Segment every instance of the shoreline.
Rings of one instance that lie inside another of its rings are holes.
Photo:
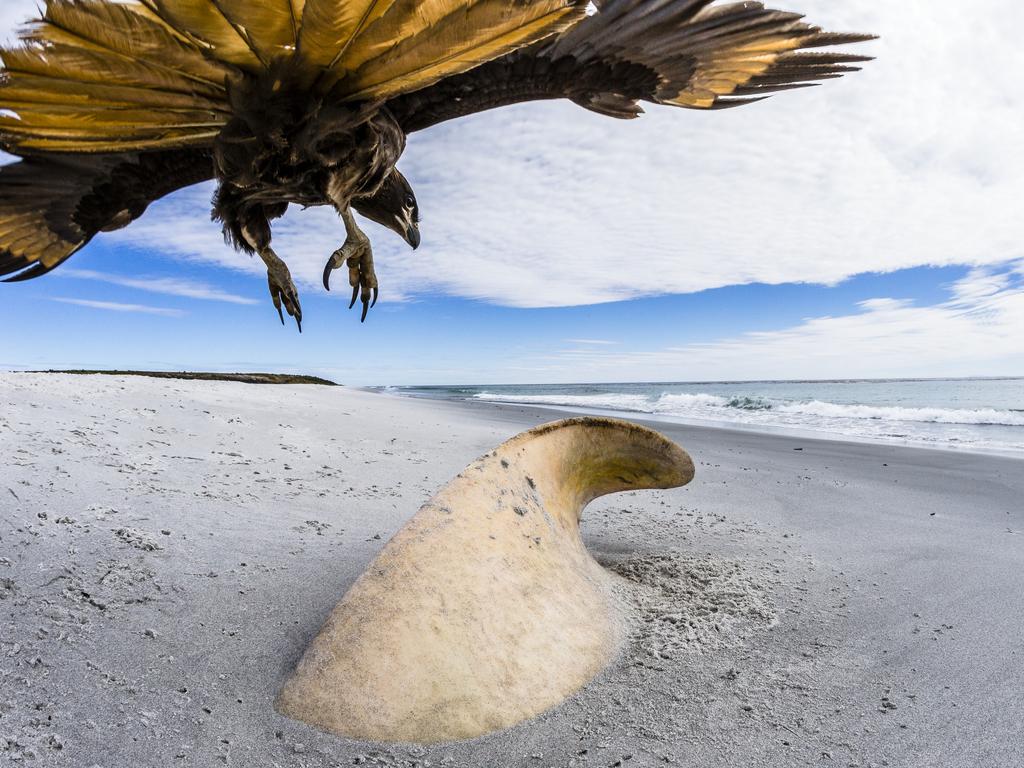
[[[588,553],[617,576],[632,607],[628,641],[619,659],[566,701],[532,720],[472,741],[431,746],[365,743],[338,738],[280,716],[273,700],[330,611],[381,549],[426,500],[473,461],[513,435],[553,418],[551,410],[386,397],[357,389],[130,378],[0,374],[0,447],[5,458],[0,507],[0,758],[23,765],[332,768],[339,765],[558,768],[654,766],[784,768],[794,765],[1024,765],[1024,743],[1012,737],[1024,715],[1024,507],[1024,476],[1018,459],[657,423],[656,428],[690,452],[698,472],[684,489],[623,493],[597,500],[583,512],[582,532]]]
[[[359,387],[361,391],[409,400],[451,404],[468,409],[510,409],[560,414],[564,417],[585,415],[615,418],[638,422],[655,430],[672,426],[769,436],[799,440],[937,451],[961,455],[975,455],[1024,460],[1024,451],[983,446],[960,446],[953,444],[933,444],[928,442],[853,435],[797,427],[738,423],[740,422],[703,420],[672,416],[662,416],[643,412],[592,408],[580,408],[563,405],[546,405],[482,400],[470,398],[448,398],[406,394],[377,387]]]

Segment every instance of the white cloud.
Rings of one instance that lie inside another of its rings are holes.
[[[33,0],[5,0],[0,9],[0,42],[8,42],[14,40],[16,31],[29,19],[38,17],[37,9],[39,5]]]
[[[133,278],[87,270],[76,269],[68,267],[57,273],[61,276],[99,281],[115,285],[166,295],[203,300],[217,301],[235,304],[252,305],[260,303],[255,299],[226,292],[204,283],[185,279],[165,277],[153,277]]]
[[[129,313],[135,313],[155,315],[169,317],[183,317],[186,313],[182,310],[144,305],[80,299],[75,298],[53,297],[52,300],[63,303],[101,310]]]
[[[1024,232],[1018,207],[1024,196],[1024,154],[1019,139],[1024,97],[1017,82],[1024,60],[1013,23],[1020,10],[1011,0],[977,0],[969,9],[951,0],[909,0],[881,3],[871,0],[778,0],[832,29],[880,32],[882,41],[854,48],[880,57],[862,72],[808,91],[782,94],[764,103],[716,114],[653,107],[640,121],[620,122],[594,115],[567,103],[524,105],[457,121],[412,137],[401,165],[416,187],[424,215],[424,246],[414,254],[391,233],[371,225],[384,301],[435,292],[523,307],[586,304],[753,282],[834,284],[852,275],[927,265],[992,265],[1021,257]],[[227,250],[209,217],[209,184],[164,200],[116,241],[263,275],[262,263]],[[317,287],[325,260],[345,237],[335,213],[324,209],[291,214],[275,227],[275,245],[305,291]],[[5,0],[0,26],[31,14],[35,0]]]
[[[630,352],[595,349],[560,350],[545,361],[534,359],[533,379],[573,381],[618,381],[626,368],[635,380],[726,380],[873,377],[928,377],[1020,374],[1024,369],[1024,346],[1020,340],[1024,323],[1024,282],[1020,278],[1023,261],[994,270],[977,270],[951,286],[952,299],[935,305],[919,306],[907,299],[883,297],[861,302],[857,314],[811,318],[794,327],[778,331],[750,333],[709,343]]]

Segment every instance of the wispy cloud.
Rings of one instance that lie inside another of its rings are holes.
[[[618,344],[618,342],[609,340],[589,339],[566,339],[565,341],[569,343],[586,345],[609,346]]]
[[[38,18],[38,7],[35,3],[22,0],[6,0],[0,8],[0,43],[5,43],[14,39],[16,30],[30,18]]]
[[[596,349],[566,349],[535,362],[550,377],[566,380],[617,380],[626,367],[637,380],[718,380],[917,376],[938,376],[1018,373],[1024,369],[1024,342],[1020,339],[1024,321],[1024,282],[1021,271],[1024,261],[995,268],[973,270],[968,276],[950,286],[951,299],[924,307],[902,298],[881,297],[861,302],[857,313],[811,318],[789,329],[749,333],[708,343],[631,352]]]
[[[161,294],[203,300],[218,301],[236,304],[251,305],[261,303],[254,299],[230,293],[204,283],[186,279],[166,277],[147,277],[137,278],[98,272],[97,271],[66,268],[57,274],[62,276],[99,281],[115,285]]]
[[[180,317],[186,315],[184,311],[176,309],[150,306],[148,305],[132,304],[61,297],[53,297],[53,301],[95,309],[128,313],[136,313],[172,317]]]

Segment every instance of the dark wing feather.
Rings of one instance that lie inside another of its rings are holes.
[[[83,247],[98,233],[124,227],[139,217],[150,203],[178,189],[213,178],[213,163],[208,153],[191,150],[176,150],[136,154],[100,155],[51,155],[44,157],[29,157],[0,169],[0,276],[15,275],[4,282],[13,282],[33,278],[49,272]]]
[[[802,49],[873,40],[871,35],[826,33],[801,21],[800,15],[773,11],[754,1],[717,5],[708,0],[605,0],[597,4],[598,11],[556,38],[530,46],[419,91],[393,99],[388,105],[407,132],[420,130],[443,121],[510,104],[535,100],[567,98],[595,112],[619,118],[633,118],[642,113],[639,101],[701,109],[717,109],[750,103],[778,91],[803,87],[856,70],[869,57],[838,53],[805,53]]]

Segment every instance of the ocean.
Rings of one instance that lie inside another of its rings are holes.
[[[676,422],[915,445],[1024,455],[1024,378],[969,379],[706,382],[702,383],[660,383],[387,387],[386,391],[408,396],[521,404],[608,415],[624,415]]]

